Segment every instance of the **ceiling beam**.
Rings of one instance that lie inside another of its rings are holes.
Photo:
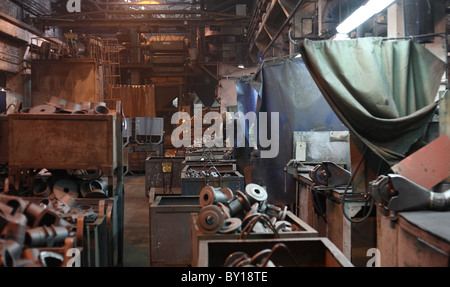
[[[107,19],[87,20],[89,19],[81,20],[60,20],[56,19],[43,21],[42,24],[48,27],[124,27],[141,27],[143,28],[152,26],[165,27],[169,27],[178,26],[182,27],[191,26],[207,26],[211,25],[218,26],[227,26],[243,24],[248,20],[243,18],[239,23],[237,19],[206,19],[184,18],[146,18],[144,19],[113,19],[111,20]]]

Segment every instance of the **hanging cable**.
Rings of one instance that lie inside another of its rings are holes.
[[[368,198],[370,199],[365,200],[366,203],[364,207],[367,207],[367,204],[370,200],[370,205],[369,210],[364,217],[359,220],[355,220],[350,217],[345,211],[345,203],[347,202],[351,202],[346,200],[347,194],[348,189],[354,178],[362,163],[366,156],[368,149],[366,145],[363,152],[363,153],[359,162],[356,168],[348,182],[345,188],[343,193],[341,206],[344,217],[348,220],[353,223],[360,223],[364,221],[369,217],[371,212],[372,212],[374,204],[374,201],[372,197]]]

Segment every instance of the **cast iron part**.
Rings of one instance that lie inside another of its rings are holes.
[[[377,180],[370,182],[370,192],[372,197],[380,204],[385,206],[390,210],[396,212],[426,210],[434,210],[441,211],[450,209],[450,190],[440,193],[430,191],[400,175],[390,174],[387,176],[380,176]]]
[[[216,204],[220,202],[222,203],[226,203],[229,199],[219,188],[215,188],[211,186],[205,186],[201,191],[199,196],[200,200],[200,205],[203,207],[209,205]]]
[[[13,240],[1,240],[0,243],[0,266],[7,267],[13,267],[15,266],[17,261],[20,259],[22,250],[22,246],[20,244]]]
[[[198,217],[197,222],[198,227],[205,233],[209,234],[216,233],[223,227],[225,219],[222,210],[218,206],[214,205],[209,205],[202,208],[199,213]]]
[[[241,220],[238,218],[229,218],[224,220],[224,223],[222,227],[219,231],[219,233],[228,234],[232,233],[237,232],[240,230],[241,226]]]
[[[13,240],[19,244],[21,246],[24,242],[25,238],[25,234],[27,226],[27,220],[25,216],[21,213],[15,213],[17,214],[7,216],[8,223],[4,226],[0,232],[0,238],[7,240]]]
[[[31,229],[27,229],[25,239],[25,244],[30,247],[52,247],[59,244],[64,242],[65,238],[69,236],[69,231],[66,227],[56,226],[41,226],[43,227],[38,227]]]
[[[335,187],[340,185],[344,185],[348,183],[351,177],[351,173],[348,171],[332,162],[323,162],[323,163],[314,167],[310,172],[310,177],[316,184],[326,186]]]
[[[229,201],[227,205],[230,210],[230,216],[233,217],[237,215],[242,212],[248,211],[252,208],[250,202],[245,194],[238,190],[235,193],[235,197],[231,200]]]
[[[252,184],[247,184],[245,188],[245,193],[251,204],[258,202],[258,203],[262,203],[266,201],[268,197],[268,195],[265,189],[261,186],[257,184],[251,183]]]

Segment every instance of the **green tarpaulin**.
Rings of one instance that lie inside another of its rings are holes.
[[[435,100],[446,64],[425,48],[412,40],[388,41],[381,38],[359,38],[350,40],[332,40],[318,41],[304,40],[300,46],[302,57],[325,98],[342,122],[373,151],[391,165],[395,164],[405,157],[421,147],[422,138],[438,104]]]

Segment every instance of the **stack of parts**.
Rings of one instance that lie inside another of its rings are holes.
[[[66,194],[73,198],[108,198],[108,185],[106,181],[100,178],[86,180],[80,179],[75,176],[52,176],[48,177],[44,176],[42,177],[36,177],[32,182],[30,190],[23,192],[26,193],[31,193],[28,195],[35,197],[48,197],[53,193],[62,195]]]
[[[251,257],[246,253],[241,251],[237,251],[230,254],[227,258],[224,264],[225,267],[281,267],[281,266],[272,261],[271,258],[277,251],[283,249],[285,253],[289,254],[289,257],[294,264],[295,267],[299,265],[296,260],[295,257],[286,245],[282,243],[277,243],[270,249],[264,249],[258,252]]]
[[[59,267],[68,266],[68,262],[72,257],[66,258],[68,252],[83,245],[83,235],[85,223],[96,219],[97,215],[91,206],[78,205],[68,194],[55,192],[51,197],[36,203],[14,196],[0,195],[0,266],[9,267],[26,267],[30,266],[53,267]],[[62,248],[63,252],[56,252]]]
[[[57,97],[52,96],[49,102],[41,105],[35,106],[31,108],[23,108],[19,113],[42,114],[51,114],[55,113],[74,114],[109,114],[110,110],[106,106],[106,102],[89,102],[73,103]]]
[[[266,190],[261,186],[253,183],[246,185],[244,193],[238,190],[233,192],[228,188],[221,189],[207,186],[202,189],[199,197],[202,208],[198,214],[197,224],[200,230],[206,234],[223,233],[223,234],[240,233],[240,239],[246,239],[250,233],[273,233],[275,237],[279,237],[279,232],[288,232],[293,231],[294,226],[289,222],[285,220],[287,211],[287,207],[281,208],[277,206],[267,203],[268,196]]]

